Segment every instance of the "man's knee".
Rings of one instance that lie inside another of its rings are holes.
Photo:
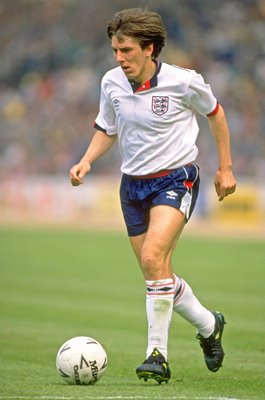
[[[161,253],[156,249],[152,247],[145,247],[145,245],[142,249],[140,256],[140,260],[141,266],[146,276],[147,276],[151,279],[157,279],[161,274],[162,273],[163,274],[165,267],[165,262],[164,258]]]
[[[159,258],[157,252],[152,249],[142,249],[140,257],[140,261],[142,266],[148,269],[154,267],[159,264]]]

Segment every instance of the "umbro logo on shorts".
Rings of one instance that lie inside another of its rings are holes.
[[[177,196],[178,198],[178,193],[177,193],[173,191],[167,191],[166,194],[167,194],[166,198],[169,198],[175,200],[176,198]]]

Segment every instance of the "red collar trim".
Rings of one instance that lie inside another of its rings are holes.
[[[151,88],[156,87],[158,83],[158,74],[160,71],[162,64],[160,61],[155,60],[156,66],[156,71],[152,78],[146,82],[144,84],[140,85],[136,82],[132,80],[129,80],[130,83],[133,91],[135,93],[137,93],[148,90]]]
[[[151,85],[151,80],[148,80],[147,82],[137,88],[135,92],[136,93],[146,90],[150,89]]]

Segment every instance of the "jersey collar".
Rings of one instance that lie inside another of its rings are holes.
[[[129,80],[129,82],[131,86],[134,93],[137,93],[148,90],[151,88],[156,87],[158,82],[158,74],[160,71],[162,64],[160,61],[155,60],[156,66],[156,71],[152,78],[143,84],[141,85],[135,81],[133,80]]]

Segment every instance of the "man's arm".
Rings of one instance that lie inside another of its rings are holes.
[[[114,143],[116,139],[117,135],[108,135],[101,131],[96,131],[90,143],[86,152],[82,158],[79,163],[73,166],[70,171],[70,181],[73,186],[77,186],[83,183],[83,179],[86,174],[91,171],[91,166],[95,160],[99,158],[111,148]]]
[[[216,143],[218,154],[219,162],[219,166],[214,179],[215,188],[220,202],[227,196],[235,191],[236,187],[236,181],[233,175],[232,170],[232,163],[230,145],[230,134],[225,115],[223,108],[220,105],[218,112],[213,116],[208,117],[209,126]]]

